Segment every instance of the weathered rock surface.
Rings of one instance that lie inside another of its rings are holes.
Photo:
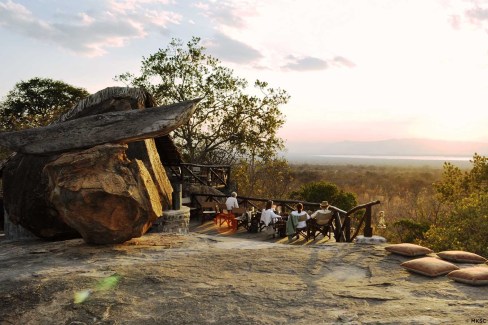
[[[360,245],[349,243],[331,243],[299,245],[277,244],[269,239],[263,242],[264,233],[251,234],[244,232],[211,236],[201,234],[177,235],[148,234],[119,245],[96,246],[88,245],[77,239],[63,242],[17,243],[0,242],[0,323],[11,324],[228,324],[473,324],[487,323],[487,286],[475,287],[455,282],[444,276],[431,278],[407,272],[399,265],[410,258],[389,254],[382,245]],[[118,285],[110,290],[96,290],[97,284],[115,273],[120,277]],[[83,303],[74,303],[73,292],[86,292],[92,290]],[[208,225],[198,225],[198,229],[209,229]],[[244,236],[253,240],[238,240]]]
[[[128,145],[127,156],[130,160],[136,159],[142,161],[144,165],[150,174],[153,182],[155,183],[160,197],[162,206],[166,209],[171,208],[172,202],[172,195],[173,189],[169,179],[163,166],[158,152],[155,143],[154,139],[147,139],[143,141],[131,143]]]
[[[61,157],[61,154],[42,155],[17,154],[6,165],[3,172],[4,205],[10,220],[13,224],[22,226],[38,237],[52,240],[79,237],[79,233],[68,225],[59,217],[60,213],[49,201],[48,184],[47,174],[42,173],[45,165]],[[153,99],[142,90],[123,87],[112,87],[103,90],[81,101],[71,110],[61,117],[59,121],[64,121],[95,114],[136,109],[155,106]],[[141,161],[151,177],[153,182],[156,186],[162,206],[166,208],[171,206],[173,189],[163,167],[153,139],[147,139],[143,141],[128,144],[127,156],[131,160],[137,159]]]
[[[57,159],[47,164],[44,169],[49,181],[47,192],[49,201],[58,212],[61,220],[71,227],[79,232],[87,243],[103,244],[112,243],[120,243],[135,237],[139,237],[147,231],[162,212],[160,193],[149,172],[143,163],[137,160],[130,161],[125,154],[126,145],[116,145],[108,144],[94,147],[83,151],[63,154]]]

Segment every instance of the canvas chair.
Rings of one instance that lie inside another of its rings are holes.
[[[297,225],[296,232],[296,234],[297,240],[301,234],[307,241],[309,238],[309,228],[307,223],[304,227],[299,228]],[[308,220],[307,216],[308,218],[307,214],[303,214],[303,215],[298,216],[298,222],[308,221],[306,220]]]
[[[280,221],[273,218],[270,222],[268,226],[262,221],[261,220],[260,221],[261,217],[259,214],[259,222],[258,231],[260,232],[265,231],[272,235],[273,239],[274,237],[275,239],[276,233],[280,233],[280,230],[285,229],[286,229],[286,222]]]
[[[277,219],[273,224],[273,226],[277,235],[280,237],[286,237],[286,221],[283,219]],[[273,239],[275,236],[276,235],[273,235]]]
[[[235,225],[235,229],[237,230],[239,226],[243,226],[246,229],[248,229],[249,219],[248,217],[246,208],[240,207],[242,208],[234,208],[232,209],[232,213],[235,218],[236,222]]]
[[[334,215],[332,211],[325,213],[319,211],[315,217],[310,219],[307,221],[308,229],[308,236],[311,237],[315,240],[318,235],[321,234],[325,237],[325,236],[331,237],[331,231],[333,231],[333,220]]]

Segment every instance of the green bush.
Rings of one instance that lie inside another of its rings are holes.
[[[293,191],[290,195],[292,199],[300,200],[319,203],[323,201],[328,201],[330,205],[335,206],[343,210],[347,211],[357,205],[356,197],[354,193],[348,192],[341,190],[334,184],[324,181],[319,182],[314,182],[308,183],[300,187],[299,191]]]
[[[424,239],[424,233],[429,230],[429,224],[424,222],[418,222],[412,219],[406,218],[408,219],[399,219],[393,223],[393,231],[395,236],[397,236],[400,242],[404,242],[411,243]]]
[[[488,246],[485,241],[488,233],[488,158],[475,154],[472,161],[473,169],[463,172],[458,168],[447,162],[444,166],[444,172],[442,180],[435,185],[442,208],[436,220],[425,234],[425,239],[421,242],[436,251],[449,250],[464,250],[476,253],[481,255],[488,256]]]
[[[440,216],[438,220],[425,234],[425,239],[421,242],[436,251],[451,250],[463,250],[473,252],[484,256],[488,256],[488,247],[486,239],[488,232],[488,194],[475,194],[460,201],[453,210]]]

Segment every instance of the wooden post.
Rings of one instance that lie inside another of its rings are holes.
[[[370,205],[366,207],[365,225],[364,232],[364,237],[371,237],[373,236],[372,221],[372,210],[371,205]]]
[[[231,170],[230,166],[226,168],[227,178],[226,182],[225,187],[227,191],[230,191],[231,187],[230,189],[231,183],[231,176],[230,174]]]
[[[351,219],[349,215],[348,214],[345,218],[344,222],[345,234],[345,240],[346,242],[350,242],[351,224]]]
[[[341,242],[343,241],[342,230],[342,225],[339,212],[335,211],[334,213],[335,221],[335,233],[334,235],[337,242]]]
[[[175,210],[180,210],[182,206],[182,184],[176,184],[176,186],[174,186],[174,190],[172,194],[172,201],[173,199],[172,205],[172,209]]]

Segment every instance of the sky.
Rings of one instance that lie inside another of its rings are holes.
[[[310,143],[345,141],[374,141],[388,139],[416,138],[488,142],[488,1],[438,0],[209,0],[89,0],[85,1],[43,0],[36,1],[0,0],[0,38],[2,46],[0,53],[0,97],[5,96],[17,83],[35,77],[52,78],[95,92],[110,86],[125,86],[112,80],[117,75],[127,72],[138,74],[142,59],[167,46],[173,37],[187,42],[193,36],[200,37],[208,53],[218,58],[238,76],[247,79],[251,85],[256,79],[267,81],[271,87],[285,89],[292,98],[281,109],[287,121],[279,133],[289,146]]]

